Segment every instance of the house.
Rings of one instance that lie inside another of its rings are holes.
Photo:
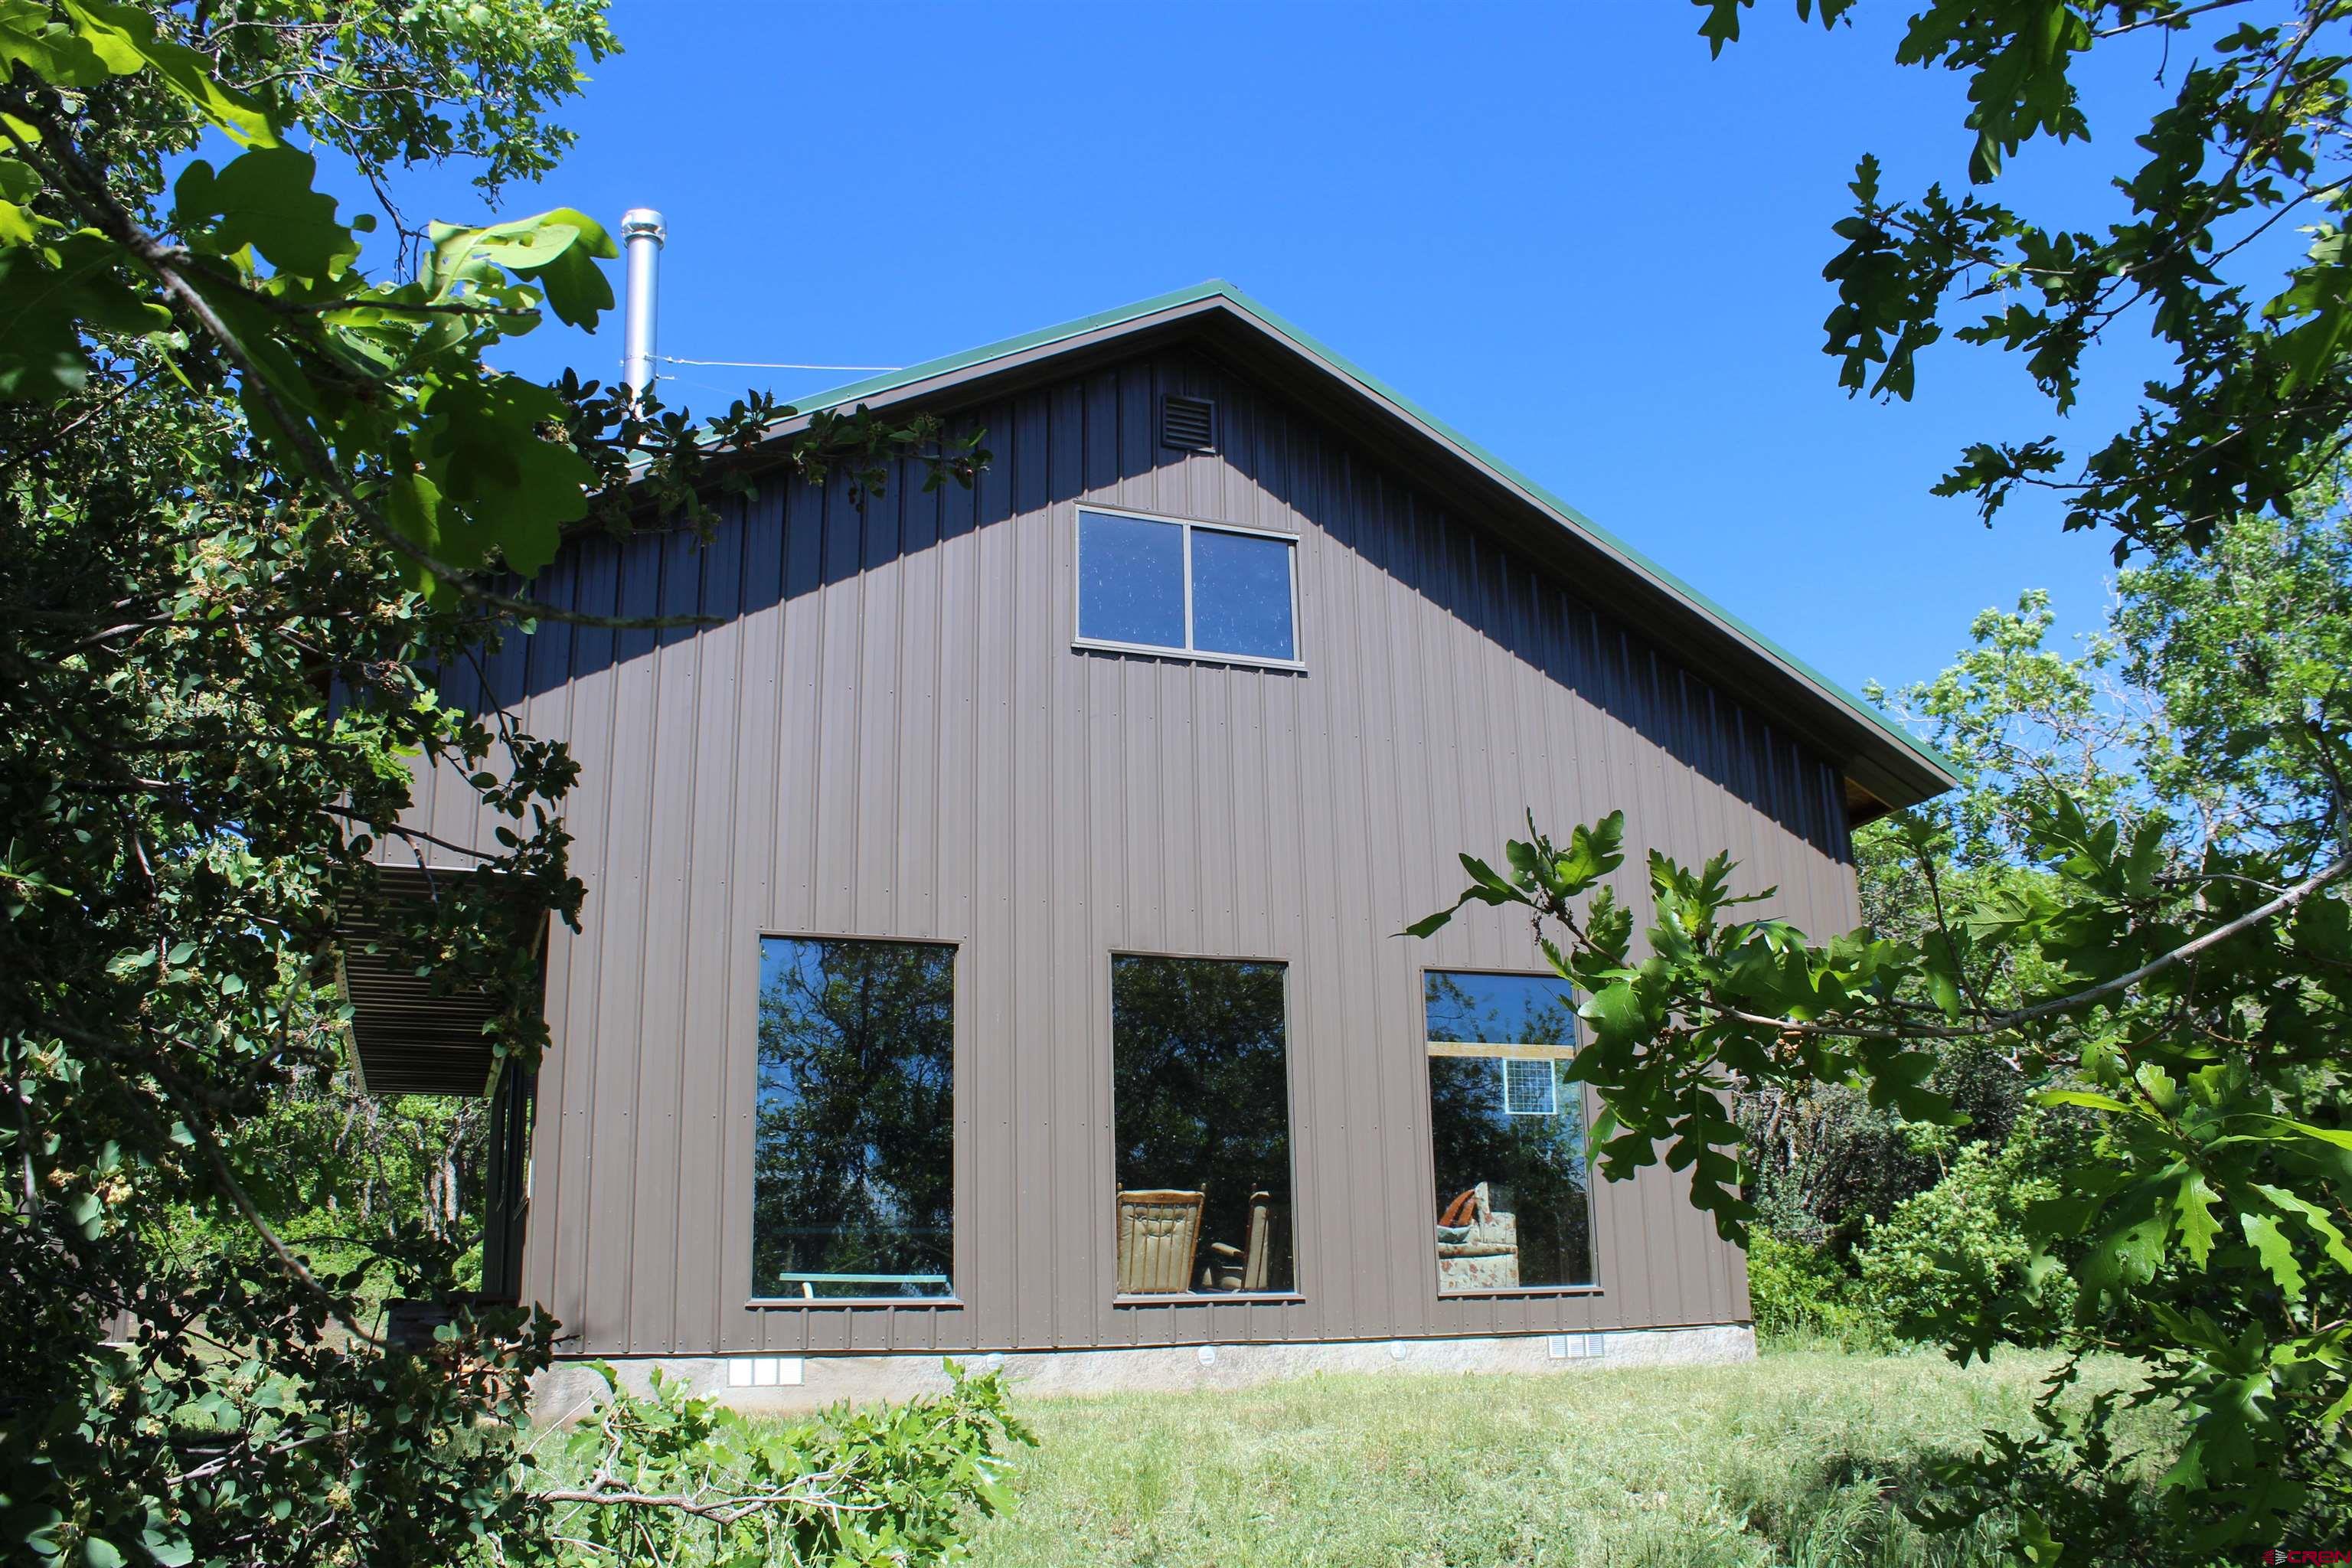
[[[770,484],[730,510],[709,544],[673,532],[576,542],[533,586],[549,601],[611,615],[707,615],[702,629],[631,633],[551,624],[505,651],[485,691],[453,675],[452,700],[503,703],[584,766],[567,817],[589,896],[582,931],[551,931],[545,955],[551,1047],[535,1080],[497,1086],[501,1179],[488,1276],[561,1318],[570,1355],[688,1363],[705,1383],[770,1401],[901,1391],[936,1374],[940,1353],[1006,1362],[1055,1386],[1181,1384],[1313,1365],[1541,1367],[1578,1356],[1742,1354],[1752,1343],[1744,1264],[1662,1166],[1623,1184],[1588,1181],[1573,997],[1546,973],[1523,921],[1475,908],[1426,943],[1395,934],[1459,891],[1458,850],[1492,853],[1527,817],[1557,828],[1625,807],[1630,844],[1694,858],[1728,848],[1784,915],[1820,933],[1858,921],[1849,830],[1949,784],[1940,762],[1858,700],[1414,405],[1223,283],[1211,283],[845,388],[813,404],[937,410],[995,453],[973,490]],[[359,983],[358,1051],[373,1086],[480,1092],[487,1062],[460,1015],[438,1016],[377,975]],[[452,843],[488,841],[467,795],[423,778],[415,824]]]

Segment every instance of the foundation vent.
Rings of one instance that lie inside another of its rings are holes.
[[[804,1364],[802,1357],[734,1357],[728,1360],[728,1384],[730,1388],[801,1386],[804,1381]]]

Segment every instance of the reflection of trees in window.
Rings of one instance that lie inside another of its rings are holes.
[[[1551,1115],[1510,1114],[1505,1105],[1503,1056],[1433,1054],[1429,1060],[1436,1207],[1440,1212],[1462,1193],[1487,1182],[1493,1208],[1517,1215],[1519,1283],[1524,1286],[1581,1284],[1593,1279],[1590,1186],[1580,1086],[1564,1078],[1565,1061],[1552,1060],[1558,1112]],[[1428,1037],[1431,1041],[1572,1047],[1576,1040],[1573,995],[1565,983],[1526,977],[1429,973],[1426,976]]]
[[[762,944],[753,1231],[753,1289],[758,1295],[801,1295],[801,1283],[779,1278],[793,1273],[948,1277],[952,1229],[952,949],[938,945],[768,938]],[[945,1295],[939,1281],[815,1281],[814,1293],[833,1296]]]
[[[1573,1047],[1576,1040],[1575,1001],[1568,984],[1549,977],[1434,972],[1426,973],[1427,1038],[1435,1041],[1528,1043]]]
[[[1292,1289],[1284,971],[1281,965],[1260,963],[1122,956],[1113,958],[1115,1168],[1121,1188],[1204,1191],[1202,1255],[1211,1241],[1243,1246],[1248,1232],[1248,1203],[1254,1191],[1269,1193],[1276,1213],[1265,1289]]]

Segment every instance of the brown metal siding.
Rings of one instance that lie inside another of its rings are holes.
[[[1458,849],[1494,853],[1529,807],[1554,828],[1624,806],[1636,848],[1619,892],[1646,909],[1638,849],[1652,843],[1690,858],[1729,847],[1752,883],[1779,883],[1778,910],[1823,933],[1857,918],[1838,778],[1614,622],[1293,410],[1198,358],[1171,352],[973,411],[997,457],[974,492],[894,489],[860,513],[843,489],[776,485],[735,508],[707,549],[682,536],[580,544],[540,584],[549,597],[604,612],[718,616],[702,632],[620,633],[551,626],[489,672],[530,731],[568,738],[584,773],[569,809],[575,868],[591,889],[582,933],[554,932],[525,1279],[588,1353],[986,1349],[1549,1331],[1727,1321],[1746,1316],[1745,1268],[1662,1168],[1599,1194],[1599,1292],[1441,1300],[1435,1293],[1419,973],[1423,967],[1538,968],[1522,921],[1479,909],[1428,944],[1390,935],[1459,890]],[[758,939],[764,931],[919,938],[957,943],[957,1307],[747,1307]],[[1112,1306],[1108,953],[1117,951],[1260,957],[1287,963],[1299,1301]],[[1082,500],[1297,532],[1304,675],[1072,650],[1074,503]],[[1219,400],[1220,454],[1159,449],[1152,412],[1167,389]],[[425,785],[418,816],[446,838],[486,841],[460,794]]]

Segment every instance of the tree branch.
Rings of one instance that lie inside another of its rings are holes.
[[[432,554],[394,527],[359,495],[308,422],[296,418],[258,369],[238,336],[188,279],[183,253],[149,235],[121,206],[48,113],[16,97],[12,107],[40,132],[41,146],[60,174],[58,184],[86,218],[141,262],[159,280],[166,296],[195,321],[229,360],[265,414],[282,430],[307,468],[340,499],[374,536],[468,599],[513,616],[615,630],[683,629],[715,624],[711,616],[603,617],[501,595],[478,584],[469,573]],[[30,162],[39,160],[13,127],[0,121],[0,130]]]
[[[2205,0],[2204,4],[2194,5],[2179,11],[2149,16],[2099,31],[2094,35],[2095,38],[2103,40],[2154,26],[2174,29],[2181,28],[2192,17],[2209,12],[2229,8],[2248,3],[2248,0]]]
[[[2352,857],[2341,858],[2264,904],[2215,928],[2126,973],[2077,993],[2021,1008],[1997,1012],[1972,1025],[1872,1025],[1806,1022],[1755,1014],[1713,1002],[1700,1004],[1724,1018],[1803,1037],[1885,1038],[1973,1038],[2003,1032],[2086,1007],[2123,993],[2134,985],[2187,962],[2289,910],[2352,872]]]
[[[366,814],[336,804],[325,804],[318,807],[320,811],[365,826],[380,836],[395,836],[406,840],[424,842],[484,861],[500,859],[499,854],[460,844],[436,836],[430,832],[404,826],[397,823],[385,824]]]
[[[532,1494],[545,1502],[666,1509],[725,1525],[764,1511],[782,1508],[806,1508],[826,1512],[853,1513],[882,1511],[887,1503],[847,1503],[814,1489],[837,1479],[836,1472],[818,1472],[803,1479],[800,1488],[747,1494],[648,1493],[629,1489],[599,1476],[597,1483],[586,1487],[553,1489]]]

